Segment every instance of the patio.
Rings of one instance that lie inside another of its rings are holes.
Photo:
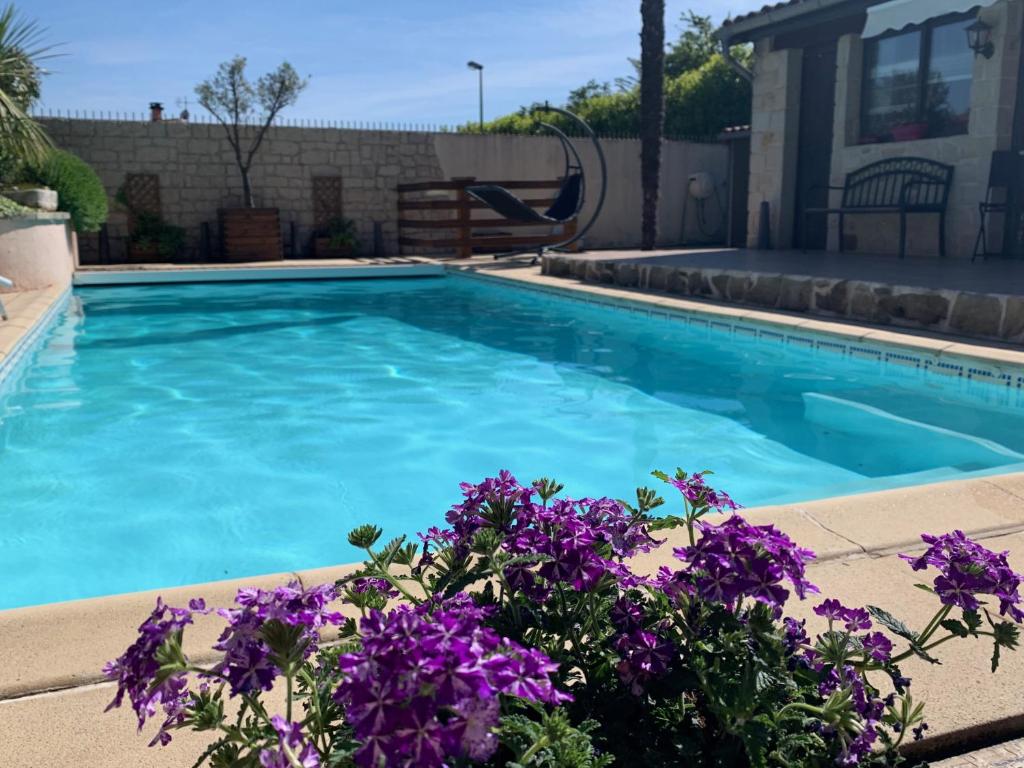
[[[967,260],[851,254],[812,251],[700,248],[652,251],[598,251],[576,255],[551,255],[544,258],[544,273],[550,276],[686,295],[692,297],[786,311],[842,318],[846,320],[1021,344],[1024,339],[1024,261],[995,259],[973,263]]]

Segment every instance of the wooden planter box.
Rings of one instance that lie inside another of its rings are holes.
[[[355,250],[351,245],[340,247],[331,247],[330,242],[330,238],[324,237],[316,237],[313,241],[313,254],[314,258],[334,259],[339,258],[350,258],[355,256]]]
[[[282,260],[282,241],[279,212],[276,208],[255,209],[247,208],[237,209],[222,209],[218,212],[220,225],[223,253],[226,260],[233,262],[266,261]]]

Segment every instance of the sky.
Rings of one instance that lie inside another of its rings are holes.
[[[213,73],[219,63],[239,54],[247,56],[253,78],[287,60],[310,82],[297,103],[282,115],[287,118],[452,125],[475,119],[478,109],[477,75],[465,66],[472,59],[484,64],[485,114],[488,120],[538,100],[562,103],[570,90],[590,80],[608,81],[633,73],[626,58],[639,56],[640,0],[186,0],[19,0],[19,10],[46,28],[45,37],[62,55],[47,62],[50,73],[44,82],[41,110],[145,112],[150,101],[160,101],[176,114],[186,98],[191,112],[199,111],[192,89]],[[680,15],[690,7],[719,21],[761,7],[766,0],[666,0],[666,37],[678,35]]]

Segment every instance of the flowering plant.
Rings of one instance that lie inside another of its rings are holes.
[[[730,496],[709,486],[707,474],[654,474],[681,494],[683,514],[657,516],[664,501],[651,489],[638,489],[636,502],[561,497],[562,486],[546,478],[524,486],[507,472],[462,489],[463,500],[447,513],[447,527],[429,529],[416,544],[400,538],[379,547],[380,528],[363,525],[348,536],[368,556],[360,571],[332,585],[239,591],[234,608],[211,611],[199,600],[180,610],[159,602],[131,647],[105,671],[118,685],[112,708],[128,697],[141,726],[160,711],[163,719],[153,743],[167,744],[176,728],[211,732],[211,743],[196,764],[281,768],[425,766],[743,766],[894,765],[908,733],[920,739],[927,727],[899,664],[914,656],[936,664],[935,649],[957,638],[988,638],[993,644],[992,670],[998,667],[1000,652],[1018,645],[1022,578],[1010,568],[1005,553],[993,553],[960,533],[924,537],[925,553],[906,557],[913,569],[938,571],[932,584],[920,586],[939,600],[934,618],[918,632],[880,608],[848,607],[826,598],[814,610],[829,627],[815,638],[784,610],[791,599],[806,600],[819,593],[807,574],[814,557],[773,526],[755,526],[740,516]],[[183,634],[197,616],[214,613],[225,622],[213,665],[198,665],[183,650]],[[635,557],[664,547],[660,532],[678,528],[687,543],[672,552],[678,564],[650,574],[637,567]]]

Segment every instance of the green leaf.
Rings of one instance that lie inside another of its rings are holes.
[[[951,619],[948,619],[941,622],[940,626],[956,636],[962,638],[967,638],[970,634],[970,629],[960,621]]]
[[[963,620],[966,625],[972,634],[976,632],[981,627],[983,622],[980,613],[977,611],[965,611],[963,613]]]
[[[895,634],[909,641],[914,645],[918,642],[919,635],[908,627],[901,621],[885,610],[875,606],[868,606],[867,610],[877,622]]]
[[[915,584],[915,587],[928,593],[934,595],[936,594],[934,588],[926,584],[918,583],[920,584]]]

